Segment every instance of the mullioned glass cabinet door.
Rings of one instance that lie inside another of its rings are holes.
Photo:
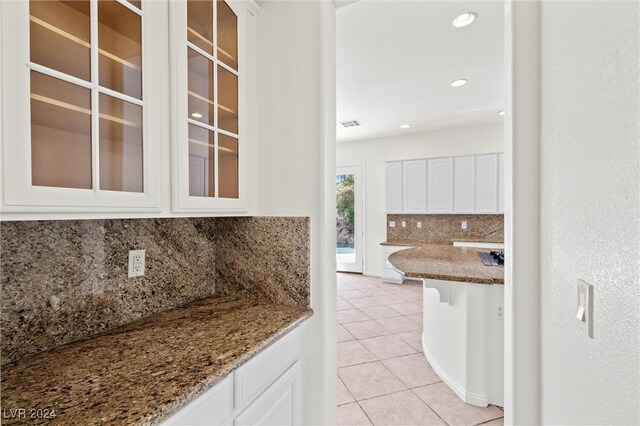
[[[202,212],[213,211],[243,212],[247,210],[247,159],[248,149],[246,91],[248,77],[246,49],[247,5],[241,1],[219,0],[187,0],[170,3],[172,81],[173,92],[172,115],[174,132],[172,139],[174,157],[173,162],[173,210]]]
[[[167,6],[155,1],[97,0],[72,1],[52,0],[32,0],[19,2],[2,2],[2,7],[3,139],[3,211],[158,211],[160,206],[159,167],[159,116],[161,84],[157,77],[161,64],[156,53],[167,25],[162,25]]]

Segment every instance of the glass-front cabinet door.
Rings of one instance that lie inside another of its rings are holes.
[[[154,51],[162,16],[161,3],[148,0],[88,0],[83,1],[33,0],[2,3],[3,145],[3,211],[78,211],[78,207],[87,207],[86,211],[126,211],[132,209],[153,211],[159,209],[159,105],[157,80],[158,60]],[[225,80],[225,91],[232,84]],[[225,92],[221,99],[230,96]]]
[[[171,28],[171,53],[173,92],[172,115],[174,132],[172,136],[173,150],[173,211],[226,211],[241,212],[247,209],[246,109],[245,102],[246,72],[244,40],[246,9],[242,2],[219,0],[189,0],[170,2]]]

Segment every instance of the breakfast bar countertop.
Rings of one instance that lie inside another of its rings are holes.
[[[389,256],[388,261],[392,266],[401,272],[408,278],[416,278],[485,284],[504,284],[504,268],[495,266],[485,266],[479,256],[477,252],[488,252],[488,249],[479,249],[436,244],[427,244],[398,251]]]
[[[235,369],[312,315],[311,309],[231,296],[205,298],[180,307],[156,314],[99,336],[75,342],[22,359],[2,367],[1,396],[3,411],[26,409],[27,418],[3,418],[3,425],[20,424],[155,424],[220,381]],[[55,417],[30,419],[29,412],[34,409],[53,410]]]

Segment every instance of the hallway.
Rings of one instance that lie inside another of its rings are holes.
[[[418,281],[405,281],[404,285],[383,284],[380,278],[353,274],[337,273],[338,399],[338,424],[343,425],[503,425],[503,410],[495,406],[482,408],[466,404],[445,385],[431,368],[422,353],[421,341],[422,321],[422,288]]]

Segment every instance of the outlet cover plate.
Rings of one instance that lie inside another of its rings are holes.
[[[129,250],[128,271],[128,276],[129,278],[141,276],[144,276],[145,272],[145,250]]]

